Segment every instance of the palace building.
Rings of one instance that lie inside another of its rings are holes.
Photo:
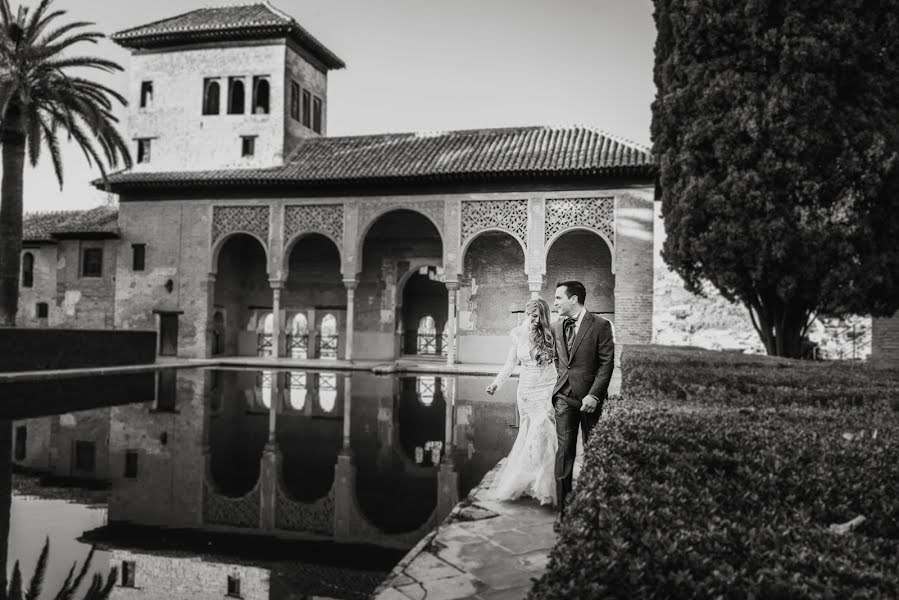
[[[552,301],[556,281],[576,278],[587,284],[587,308],[613,321],[618,343],[649,343],[652,332],[654,162],[648,149],[590,128],[534,127],[327,137],[327,75],[345,64],[292,18],[268,3],[198,10],[114,34],[113,40],[131,51],[128,130],[137,164],[96,184],[118,195],[118,213],[96,211],[82,223],[60,223],[42,239],[25,239],[32,246],[30,270],[51,272],[48,298],[23,296],[22,321],[83,326],[154,329],[160,332],[160,354],[184,357],[260,356],[388,361],[410,356],[466,363],[501,363],[523,304],[533,296]],[[90,326],[79,322],[78,315],[90,315]]]

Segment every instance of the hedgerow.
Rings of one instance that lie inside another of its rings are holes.
[[[584,467],[559,529],[559,540],[551,554],[548,570],[531,591],[531,599],[608,598],[899,598],[899,414],[889,402],[899,382],[896,372],[876,371],[851,364],[818,364],[681,349],[626,347],[622,361],[624,395],[612,401],[586,448]],[[861,516],[866,520],[842,536],[829,528]]]

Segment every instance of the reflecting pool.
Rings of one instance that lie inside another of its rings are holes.
[[[365,372],[206,369],[159,372],[148,394],[132,394],[144,401],[131,403],[113,393],[92,401],[93,410],[67,414],[63,405],[44,417],[6,413],[9,462],[41,471],[44,463],[60,477],[93,477],[109,486],[100,503],[78,500],[77,488],[69,488],[73,502],[11,492],[7,564],[20,560],[27,582],[46,536],[51,547],[46,593],[51,598],[74,560],[83,562],[91,548],[95,549],[91,568],[105,574],[113,566],[119,571],[111,598],[182,598],[300,598],[310,595],[338,598],[365,598],[411,547],[446,516],[451,508],[509,451],[516,434],[515,379],[493,398],[485,395],[486,377],[380,376]],[[46,502],[58,502],[66,506],[54,511]]]

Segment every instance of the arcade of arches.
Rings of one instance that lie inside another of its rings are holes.
[[[496,363],[503,360],[510,330],[522,320],[522,307],[529,298],[542,297],[551,304],[556,281],[578,279],[586,284],[588,309],[614,321],[619,342],[648,342],[651,336],[652,269],[652,201],[646,194],[629,191],[585,197],[520,200],[396,200],[305,206],[272,207],[263,214],[276,216],[266,230],[240,213],[243,207],[213,207],[229,216],[214,224],[207,347],[209,355],[341,359],[391,360],[410,355],[449,362]]]

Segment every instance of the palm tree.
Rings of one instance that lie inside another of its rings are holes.
[[[38,600],[43,587],[49,552],[49,539],[46,539],[34,572],[27,590],[23,590],[21,573],[18,560],[16,561],[8,589],[0,587],[0,600]],[[82,584],[88,572],[94,553],[93,546],[77,575],[75,573],[77,562],[73,564],[62,586],[55,596],[53,600],[72,600],[75,593]],[[94,574],[89,587],[83,596],[83,600],[104,600],[108,598],[117,580],[117,569],[112,567],[106,579],[100,574]]]
[[[121,158],[127,168],[131,166],[131,157],[125,142],[116,129],[117,118],[112,114],[113,100],[125,105],[126,101],[119,93],[99,83],[67,73],[66,69],[77,68],[97,69],[108,72],[124,70],[117,63],[101,58],[68,53],[74,45],[83,42],[95,43],[105,37],[102,33],[84,30],[95,24],[87,22],[69,22],[56,26],[55,21],[67,13],[63,10],[48,11],[52,0],[42,0],[33,13],[21,5],[14,14],[7,0],[0,0],[0,145],[2,149],[2,180],[0,184],[0,327],[14,327],[17,309],[23,213],[23,177],[26,149],[32,167],[37,164],[43,143],[47,146],[57,179],[62,187],[63,177],[59,135],[62,131],[83,150],[89,164],[97,163],[104,179],[106,175],[105,164],[115,167]]]

